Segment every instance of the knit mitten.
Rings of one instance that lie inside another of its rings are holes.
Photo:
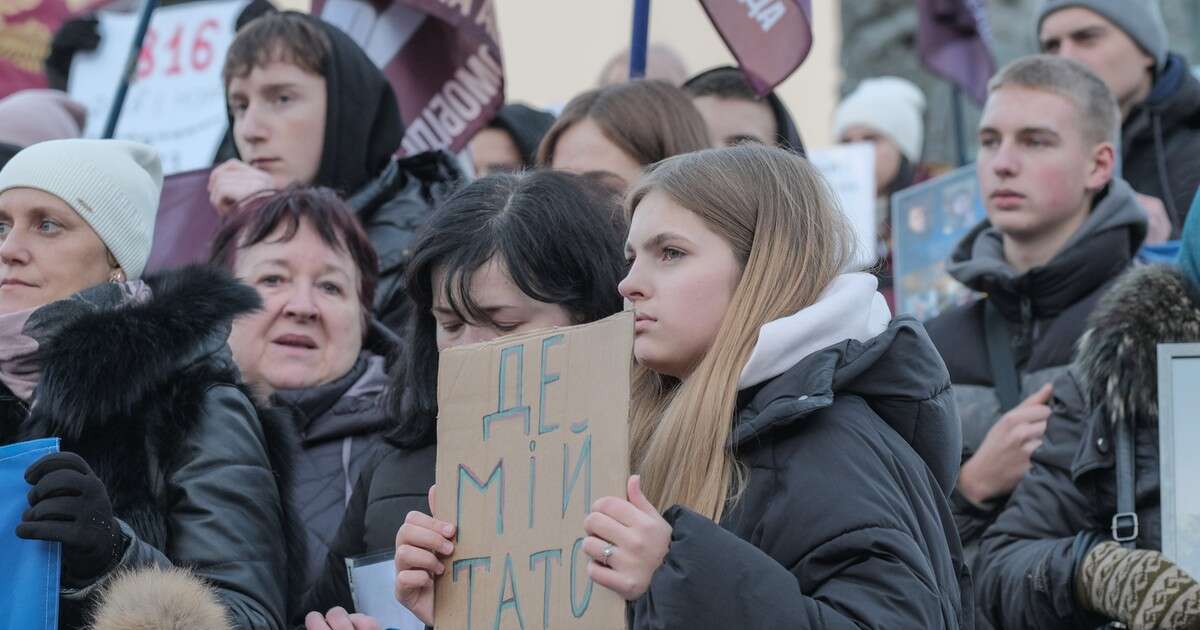
[[[1112,541],[1098,544],[1088,552],[1079,567],[1075,582],[1075,595],[1078,602],[1087,609],[1125,624],[1132,630],[1185,629],[1200,629],[1200,584],[1158,551],[1127,549]]]

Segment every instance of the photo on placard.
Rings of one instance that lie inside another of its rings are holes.
[[[1200,459],[1194,455],[1200,448],[1200,388],[1195,387],[1200,380],[1200,343],[1184,344],[1158,344],[1159,441],[1162,553],[1192,575],[1200,575],[1200,488],[1194,481],[1200,477]]]
[[[892,234],[893,268],[897,314],[907,314],[925,322],[950,308],[970,302],[976,294],[952,278],[946,271],[947,260],[963,238],[987,216],[980,195],[974,166],[967,166],[896,193],[892,197]]]

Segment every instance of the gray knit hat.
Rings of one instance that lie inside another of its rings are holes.
[[[1141,48],[1155,60],[1157,70],[1162,70],[1166,65],[1168,54],[1168,34],[1157,0],[1047,0],[1042,7],[1038,16],[1037,29],[1040,33],[1044,21],[1050,14],[1062,9],[1073,7],[1085,8],[1098,14],[1110,21],[1124,32]]]
[[[63,201],[94,229],[130,280],[140,278],[150,254],[163,179],[158,151],[149,146],[129,141],[68,139],[37,143],[19,152],[0,171],[0,193],[13,188],[32,188],[54,195]]]

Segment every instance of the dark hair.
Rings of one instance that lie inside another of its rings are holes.
[[[694,98],[710,96],[726,99],[732,99],[758,102],[762,103],[766,100],[759,96],[750,84],[741,70],[733,67],[721,67],[703,73],[692,78],[684,84],[683,89]]]
[[[522,174],[495,174],[476,180],[454,194],[431,216],[416,240],[407,270],[407,286],[411,309],[406,331],[403,356],[396,366],[389,406],[399,425],[387,438],[401,448],[419,448],[436,442],[438,351],[436,345],[436,323],[431,311],[435,295],[445,291],[451,309],[466,322],[492,322],[473,300],[468,288],[474,273],[494,256],[501,260],[515,285],[532,299],[564,306],[576,324],[594,321],[620,311],[624,305],[616,287],[625,272],[623,248],[625,226],[616,197],[584,176],[552,171],[535,171]],[[444,285],[434,287],[433,276],[436,269],[444,270]]]
[[[378,261],[376,253],[353,211],[330,189],[293,185],[281,191],[275,191],[253,197],[242,203],[214,237],[209,262],[232,271],[238,251],[266,241],[281,227],[285,230],[275,242],[288,242],[296,235],[302,221],[307,221],[315,230],[323,242],[335,251],[348,253],[358,270],[360,278],[358,296],[368,320],[373,310],[374,293],[378,279]]]
[[[304,14],[289,11],[262,15],[253,19],[240,29],[228,50],[222,72],[223,83],[227,89],[233,77],[246,77],[255,68],[263,67],[275,61],[281,61],[293,64],[310,73],[324,77],[332,49],[332,44],[326,34]]]
[[[539,148],[538,163],[549,168],[553,160],[557,143],[568,128],[586,119],[592,120],[609,140],[640,164],[646,166],[676,155],[710,148],[711,144],[706,123],[687,95],[681,89],[663,81],[651,80],[637,80],[585,92],[571,99],[555,123],[545,135]]]

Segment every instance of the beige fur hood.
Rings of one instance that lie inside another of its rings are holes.
[[[231,630],[225,610],[214,589],[188,571],[177,568],[164,569],[146,568],[116,576],[103,593],[92,626],[92,630]]]

